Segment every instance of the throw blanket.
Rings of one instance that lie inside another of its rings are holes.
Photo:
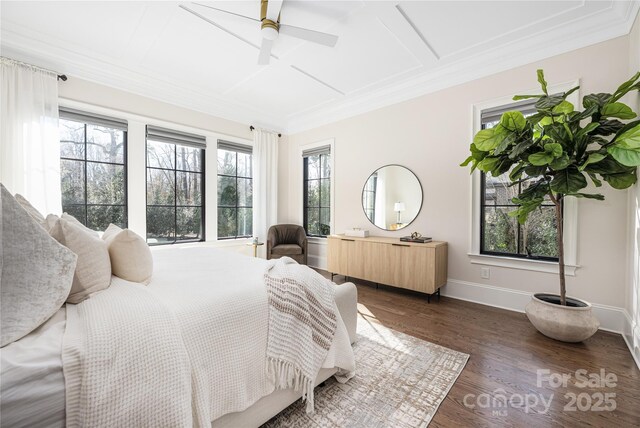
[[[183,344],[181,333],[170,311],[142,286],[113,277],[112,286],[77,305],[67,305],[67,330],[64,335],[62,359],[66,393],[67,428],[108,426],[128,427],[190,427],[192,423],[191,388],[191,369],[188,356]]]
[[[337,327],[337,309],[335,304],[333,284],[306,266],[300,265],[290,258],[285,257],[271,262],[265,274],[265,282],[269,299],[269,329],[267,347],[267,363],[268,371],[276,387],[280,389],[292,388],[297,391],[302,391],[302,398],[307,400],[306,412],[312,414],[314,406],[314,382],[331,346]]]

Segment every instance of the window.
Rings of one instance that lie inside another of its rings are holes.
[[[511,200],[528,186],[529,182],[521,183],[512,186],[507,173],[497,177],[482,173],[480,202],[481,206],[480,253],[483,254],[557,261],[557,227],[555,219],[555,207],[550,200],[542,205],[540,209],[530,214],[526,223],[522,226],[515,217],[510,217],[508,213],[516,209],[516,205]],[[503,112],[511,110],[521,110],[526,117],[536,112],[532,102],[523,102],[483,111],[481,117],[483,130],[497,125]]]
[[[303,222],[305,230],[308,236],[325,237],[330,234],[330,226],[331,222],[330,213],[331,189],[331,159],[330,146],[326,146],[308,150],[303,152],[303,175],[304,179],[303,188]]]
[[[146,135],[147,209],[147,243],[152,244],[168,244],[204,240],[205,174],[205,165],[204,150],[206,146],[205,137],[173,131],[147,125]]]
[[[252,184],[252,148],[244,145],[218,140],[218,214],[218,239],[232,239],[248,237],[252,236],[252,224],[253,216],[252,205],[253,199]]]
[[[127,227],[127,195],[126,164],[127,122],[101,116],[88,114],[70,109],[60,109],[60,117],[59,124],[61,169],[62,209],[91,229],[104,231],[111,222],[123,228]]]
[[[377,173],[374,173],[367,181],[363,190],[363,205],[366,217],[370,219],[375,219],[376,192],[377,190]]]

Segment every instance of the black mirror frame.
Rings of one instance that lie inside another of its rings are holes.
[[[421,182],[415,172],[409,168],[405,166],[398,164],[388,164],[381,166],[372,172],[367,178],[362,188],[360,200],[362,208],[363,213],[369,222],[377,228],[384,231],[393,232],[399,231],[405,229],[410,225],[417,219],[420,214],[423,205],[424,199],[424,190],[422,186]],[[367,216],[365,208],[363,202],[363,197],[364,193],[367,183],[372,176],[376,173],[383,168],[389,167],[394,166],[403,168],[411,172],[416,179],[420,188],[421,195],[420,200],[420,206],[414,218],[404,227],[402,229],[394,230],[382,228],[378,226]]]

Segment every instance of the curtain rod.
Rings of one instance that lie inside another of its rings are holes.
[[[59,74],[49,69],[31,64],[16,60],[11,58],[0,56],[0,58],[3,62],[21,65],[22,66],[28,67],[32,69],[43,71],[49,73],[55,74],[57,76],[57,80],[67,81],[68,77],[64,74]]]
[[[256,128],[255,127],[251,125],[250,128],[251,132],[252,131]],[[279,136],[277,137],[281,137],[282,136],[281,133],[276,134]]]

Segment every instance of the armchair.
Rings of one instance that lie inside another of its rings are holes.
[[[287,256],[295,260],[300,264],[307,265],[307,238],[305,230],[302,226],[291,224],[272,225],[268,230],[267,243],[267,259],[275,259]]]

